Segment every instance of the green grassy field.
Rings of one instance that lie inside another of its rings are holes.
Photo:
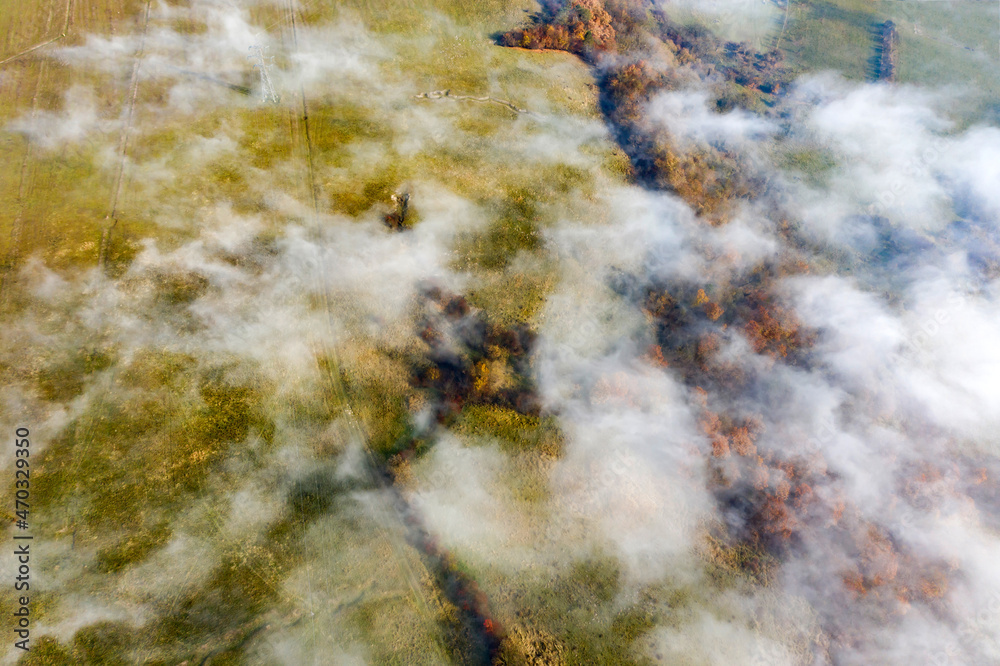
[[[806,71],[837,70],[849,79],[866,80],[872,76],[873,31],[886,20],[894,21],[900,34],[898,82],[953,89],[954,101],[950,112],[962,125],[984,116],[995,117],[995,111],[990,111],[1000,83],[997,66],[1000,62],[1000,23],[993,5],[981,2],[924,2],[914,3],[891,0],[872,2],[865,0],[836,0],[828,2],[792,2],[789,6],[789,21],[779,43],[796,67]]]
[[[598,134],[562,160],[531,148],[550,131],[545,117],[567,116],[580,123],[600,123],[588,68],[567,54],[542,54],[494,48],[488,34],[521,21],[523,8],[505,3],[306,3],[293,14],[281,5],[256,5],[247,18],[273,35],[278,68],[290,66],[298,38],[331,23],[357,21],[387,48],[388,57],[375,60],[378,90],[366,95],[362,81],[331,89],[286,90],[280,105],[268,106],[210,81],[187,83],[213,100],[193,113],[171,111],[171,90],[180,80],[151,65],[159,42],[148,42],[131,104],[133,58],[121,56],[110,69],[47,58],[48,51],[141,33],[145,3],[78,2],[53,4],[3,8],[4,54],[13,55],[56,36],[59,40],[4,63],[0,82],[0,143],[9,159],[0,179],[0,254],[4,255],[3,313],[22,324],[0,362],[0,378],[27,400],[17,419],[35,418],[75,403],[37,458],[38,529],[46,535],[47,555],[36,564],[41,572],[67,571],[39,600],[37,619],[42,627],[62,627],[74,617],[73,595],[97,595],[115,608],[140,609],[153,619],[140,626],[110,616],[88,627],[42,640],[24,663],[109,663],[112,658],[161,664],[196,658],[218,663],[258,663],[283,650],[263,623],[322,655],[337,652],[329,636],[379,663],[440,663],[447,660],[449,612],[396,527],[376,523],[347,496],[332,506],[288,505],[273,474],[289,451],[323,462],[346,455],[347,440],[323,433],[345,408],[337,377],[343,376],[359,422],[372,439],[391,438],[411,392],[405,358],[355,330],[348,345],[337,341],[339,363],[328,364],[330,340],[316,340],[313,370],[292,377],[273,363],[200,349],[204,329],[188,308],[219,293],[199,270],[172,266],[136,270],[134,262],[151,242],[162,255],[198,244],[220,209],[256,225],[251,248],[223,258],[239,270],[259,271],[289,228],[342,215],[360,225],[377,225],[391,194],[413,182],[439,182],[470,204],[481,221],[462,231],[447,264],[470,275],[470,299],[499,324],[532,322],[554,280],[553,265],[525,273],[513,261],[521,251],[545,259],[540,232],[556,219],[546,211],[560,199],[567,209],[590,206],[596,183],[625,176],[603,169],[622,162],[619,151]],[[493,418],[463,419],[461,429],[503,440],[503,447],[557,450],[558,433],[505,428]],[[77,108],[66,93],[76,87],[92,106],[91,125],[68,141],[32,142],[31,127],[57,127]],[[103,256],[102,272],[113,281],[96,289],[125,299],[104,318],[83,326],[75,318],[94,293],[82,286]],[[266,510],[240,528],[233,491],[248,478],[261,485]],[[149,34],[203,35],[208,27],[197,15],[165,17],[153,11]],[[539,114],[529,119],[492,103],[412,98],[417,93],[443,89],[464,95],[493,95]],[[68,297],[45,303],[34,298],[36,261],[69,286]],[[112,312],[124,314],[140,330],[170,331],[159,343],[132,341]],[[545,496],[540,480],[517,474],[511,480],[522,497]],[[292,215],[273,203],[276,190],[303,203]],[[228,84],[254,84],[248,64],[242,77],[219,73]],[[323,302],[306,302],[306,312],[323,312]],[[315,183],[317,209],[310,213],[311,183]]]

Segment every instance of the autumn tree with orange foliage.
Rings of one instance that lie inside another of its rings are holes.
[[[763,54],[744,44],[729,43],[724,51],[719,41],[707,30],[694,26],[681,26],[672,22],[663,12],[636,1],[621,0],[545,0],[529,26],[503,34],[498,41],[501,45],[534,49],[559,49],[574,53],[591,63],[596,63],[600,54],[618,51],[617,34],[627,35],[631,56],[616,63],[607,61],[599,80],[601,107],[615,131],[617,141],[629,156],[637,180],[648,186],[675,192],[688,203],[697,214],[715,225],[728,221],[733,200],[756,197],[763,186],[749,165],[738,156],[707,144],[681,149],[666,128],[653,128],[643,120],[643,107],[660,91],[676,88],[683,78],[712,76],[713,69],[720,68],[732,82],[769,91],[780,89],[783,75],[780,52],[774,51]],[[683,75],[676,68],[656,69],[636,53],[647,40],[659,38],[675,56],[678,65],[692,65]]]
[[[595,61],[597,53],[616,50],[615,31],[611,24],[612,20],[600,0],[575,0],[566,3],[552,2],[542,2],[542,11],[534,16],[532,25],[503,34],[499,41],[503,46],[533,49],[551,49],[569,51],[591,62]]]
[[[754,291],[748,295],[746,301],[750,311],[748,319],[743,327],[747,339],[756,353],[783,359],[811,344],[812,336],[801,328],[800,323],[792,310],[777,305],[771,297],[759,291]]]
[[[760,365],[808,365],[814,336],[778,298],[779,280],[809,270],[801,257],[784,256],[745,272],[734,269],[711,288],[681,280],[631,276],[630,286],[622,289],[645,313],[654,337],[646,358],[654,365],[679,376],[691,389],[700,410],[699,420],[708,487],[728,520],[717,540],[725,547],[746,547],[782,560],[813,545],[836,542],[843,545],[851,564],[845,566],[839,589],[830,592],[846,606],[863,603],[887,615],[904,612],[910,602],[935,603],[946,593],[951,570],[905,550],[886,529],[862,518],[863,511],[844,500],[839,480],[829,472],[821,452],[806,460],[799,454],[804,444],[779,431],[764,440],[762,419],[739,411],[754,401],[745,388],[756,385]],[[699,81],[717,92],[716,109],[724,112],[736,104],[759,112],[784,89],[790,76],[779,51],[760,52],[743,43],[723,43],[704,27],[675,25],[661,10],[631,0],[543,1],[543,9],[527,28],[504,35],[500,43],[531,48],[558,48],[574,52],[592,63],[617,49],[617,58],[603,58],[597,74],[601,108],[615,138],[630,159],[637,183],[647,188],[677,194],[705,224],[724,225],[746,200],[762,203],[778,234],[793,248],[803,249],[778,200],[767,198],[767,181],[740,152],[705,144],[689,146],[672,137],[669,126],[656,125],[646,118],[648,105],[657,95],[682,88],[685,82]],[[740,363],[722,350],[737,348],[738,335],[745,337],[754,353],[772,358],[774,364]],[[670,54],[652,64],[642,50],[644,39],[658,39]],[[1000,494],[981,483],[968,492],[1000,506]],[[609,381],[599,399],[623,399]],[[914,483],[913,496],[927,502],[925,484]]]
[[[416,387],[430,390],[435,406],[435,415],[439,421],[446,421],[468,404],[490,404],[509,408],[524,414],[536,415],[539,407],[528,359],[536,335],[522,325],[507,328],[486,322],[481,312],[473,310],[463,296],[449,293],[435,286],[423,289],[424,313],[419,321],[417,334],[428,346],[427,355],[415,363],[411,382]],[[498,383],[496,375],[500,375],[507,381]]]

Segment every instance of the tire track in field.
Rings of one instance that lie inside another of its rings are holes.
[[[117,378],[119,366],[115,364],[106,378],[103,378],[104,385],[95,391],[97,408],[90,417],[84,429],[78,422],[75,434],[78,442],[82,442],[82,455],[75,456],[70,476],[75,479],[73,500],[78,500],[82,493],[82,479],[79,471],[83,461],[88,458],[90,450],[94,443],[94,435],[96,416],[108,402]],[[131,124],[137,88],[138,66],[143,50],[151,0],[147,0],[144,14],[143,33],[139,50],[136,55],[130,82],[131,95],[127,114],[128,118],[120,140],[119,149],[121,156],[112,203],[111,214],[107,217],[113,217],[120,189],[128,134]],[[80,515],[79,505],[71,500],[67,505],[65,529],[72,534],[72,548],[75,548],[77,525]],[[114,224],[104,229],[99,247],[98,266],[102,266],[105,252],[107,239]],[[68,2],[67,6],[66,23],[68,27],[70,15]]]
[[[16,207],[17,211],[12,224],[10,246],[7,257],[0,273],[0,306],[6,305],[9,289],[9,282],[13,280],[20,257],[21,235],[26,205],[26,194],[31,188],[30,164],[34,155],[33,143],[27,139],[24,156],[21,163]],[[48,64],[47,60],[41,60],[35,82],[35,88],[32,96],[30,116],[30,123],[36,119],[38,110],[38,99]],[[66,36],[69,25],[70,10],[73,0],[67,0],[62,34],[58,37],[47,41],[23,51],[0,62],[1,65]],[[50,30],[52,18],[52,4],[46,20],[45,33]]]
[[[323,257],[319,255],[314,280],[318,282],[326,322],[327,334],[321,345],[330,364],[321,364],[320,371],[324,375],[328,389],[342,410],[342,417],[352,438],[361,444],[365,456],[368,481],[381,492],[376,498],[375,505],[379,520],[384,525],[400,524],[403,528],[406,542],[415,548],[421,558],[415,561],[408,555],[405,544],[387,528],[383,528],[381,535],[389,546],[399,570],[407,581],[413,601],[429,627],[439,627],[438,617],[428,601],[424,581],[434,580],[426,552],[421,546],[427,541],[415,533],[414,526],[422,524],[392,481],[370,445],[370,438],[363,423],[353,412],[347,392],[340,377],[341,362],[337,349],[338,345]],[[296,124],[301,135],[298,139],[303,143],[308,170],[308,183],[314,218],[313,229],[318,234],[322,232],[318,185],[316,175],[316,161],[309,118],[309,106],[303,85],[300,81],[299,92],[301,107]],[[293,54],[298,51],[298,19],[291,1],[284,2]],[[320,629],[316,626],[315,615],[310,613],[314,635]],[[448,654],[446,646],[439,644],[442,654]],[[439,590],[446,598],[448,590]]]
[[[102,232],[99,248],[98,259],[98,266],[103,268],[106,261],[107,250],[110,243],[110,239],[117,222],[118,206],[123,184],[125,166],[127,158],[128,140],[134,117],[134,113],[138,87],[140,66],[144,54],[151,0],[147,0],[145,7],[142,32],[139,47],[134,58],[130,82],[130,86],[125,125],[122,131],[117,152],[119,156],[117,172],[113,188],[109,214],[105,217],[105,226]]]
[[[492,664],[499,650],[501,628],[487,613],[488,602],[471,577],[458,569],[449,553],[438,545],[428,530],[420,513],[414,509],[395,483],[387,468],[370,446],[370,439],[363,424],[352,412],[348,396],[339,375],[341,365],[337,352],[337,343],[323,261],[319,258],[317,270],[322,302],[326,315],[328,334],[323,344],[332,363],[321,369],[327,377],[328,386],[343,407],[349,431],[362,445],[366,457],[369,480],[381,493],[376,505],[384,524],[397,523],[403,527],[405,542],[420,555],[416,563],[407,554],[403,543],[394,535],[384,529],[383,534],[391,546],[399,567],[406,577],[418,609],[431,626],[440,628],[441,624],[426,597],[426,586],[422,581],[430,580],[440,596],[452,604],[457,611],[459,630],[452,635],[452,649],[439,642],[439,647],[445,655],[457,647],[462,663],[479,666]],[[301,121],[306,147],[310,192],[315,219],[314,226],[317,233],[321,232],[318,188],[315,159],[309,123],[308,104],[303,85],[300,81]],[[297,18],[291,2],[287,0],[285,5],[291,30],[293,53],[298,51]]]
[[[332,362],[321,366],[320,370],[325,377],[328,388],[343,412],[343,417],[350,436],[361,444],[367,461],[366,470],[373,486],[381,490],[387,489],[383,477],[378,472],[377,458],[370,447],[370,439],[362,423],[354,414],[345,388],[339,375],[341,366],[323,257],[319,255],[314,279],[317,283],[325,316],[327,335],[321,343],[325,355]],[[322,232],[315,157],[309,120],[309,107],[304,85],[300,80],[299,93],[301,107],[296,125],[300,133],[299,142],[304,143],[308,173],[309,194],[313,209],[313,230],[318,234]],[[412,558],[407,557],[403,544],[385,528],[382,535],[390,547],[399,570],[405,578],[417,607],[432,627],[436,625],[436,619],[427,602],[422,588],[420,572],[414,569]],[[293,4],[289,1],[283,5],[287,16],[293,54],[298,52],[298,21]],[[384,496],[376,498],[376,507],[383,524],[391,524],[401,517],[394,514]],[[313,634],[318,633],[314,612],[310,612]],[[309,561],[306,557],[307,581],[313,576],[308,571]]]
[[[313,210],[314,226],[319,231],[319,209],[316,189],[314,157],[308,123],[308,105],[304,90],[304,85],[300,85],[301,119],[305,141],[308,172],[308,183]],[[307,555],[303,560],[306,571],[305,579],[307,586],[307,600],[304,604],[308,615],[314,650],[313,661],[316,662],[319,631],[316,620],[313,605],[315,598],[312,585],[313,575],[310,559]],[[282,2],[282,8],[288,18],[292,41],[292,51],[297,53],[298,47],[297,28],[294,11],[291,2]],[[322,296],[325,311],[329,314],[327,292],[322,257],[317,257],[318,273],[314,279],[319,281],[319,289]],[[336,359],[335,352],[324,339],[323,345],[328,356]],[[330,384],[336,396],[338,388],[342,394],[344,389],[335,381]],[[327,317],[328,333],[327,340],[332,339],[332,325]],[[354,424],[348,419],[349,430],[353,432]],[[302,516],[302,526],[305,531],[306,517]],[[260,64],[262,68],[267,65],[263,56]],[[339,366],[340,361],[334,361]]]

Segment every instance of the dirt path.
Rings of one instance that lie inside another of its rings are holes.
[[[119,156],[118,165],[110,206],[110,211],[105,220],[105,227],[102,233],[99,249],[98,266],[104,266],[112,232],[117,224],[118,208],[123,184],[125,167],[127,159],[128,141],[134,118],[135,105],[139,81],[139,73],[144,51],[146,37],[147,33],[151,0],[147,0],[144,13],[142,32],[139,49],[135,54],[130,82],[130,87],[125,125],[122,131],[117,152]]]

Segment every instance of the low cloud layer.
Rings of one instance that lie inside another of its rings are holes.
[[[944,92],[904,85],[864,84],[826,74],[801,77],[770,116],[714,109],[711,82],[659,94],[643,110],[644,123],[669,133],[678,147],[745,156],[768,184],[764,196],[738,201],[725,224],[709,224],[677,196],[622,183],[605,172],[613,134],[593,115],[563,116],[542,88],[530,92],[531,115],[498,107],[478,127],[460,110],[483,101],[425,98],[392,64],[400,52],[446,38],[376,36],[351,16],[300,28],[294,51],[245,9],[198,1],[186,8],[156,7],[148,33],[98,37],[52,52],[65,65],[126,78],[141,47],[141,81],[166,90],[141,105],[136,136],[152,133],[169,112],[198,119],[260,104],[249,46],[270,46],[282,123],[299,113],[303,93],[336,129],[343,115],[374,110],[323,155],[297,144],[273,163],[251,166],[244,129],[226,124],[128,163],[137,199],[160,203],[120,274],[96,267],[59,270],[33,255],[17,266],[18,292],[28,303],[4,331],[3,364],[24,368],[0,393],[5,426],[30,418],[40,453],[64,443],[105,408],[150,395],[167,402],[169,391],[131,379],[151,350],[197,370],[157,370],[164,387],[188,371],[203,382],[178,385],[177,396],[205,403],[215,382],[261,391],[264,412],[218,460],[221,488],[206,480],[143,562],[97,577],[83,566],[108,548],[96,538],[67,548],[65,533],[47,540],[39,580],[59,601],[38,630],[67,643],[84,626],[136,617],[143,628],[170,614],[175,599],[215,584],[225,566],[252,557],[276,601],[258,616],[289,630],[250,636],[253,654],[289,664],[319,658],[378,664],[397,635],[360,633],[347,617],[362,604],[385,604],[432,645],[448,612],[441,583],[419,573],[431,544],[481,576],[503,613],[520,603],[503,593],[605,558],[616,564],[599,613],[656,610],[628,649],[657,663],[989,663],[1000,660],[997,475],[1000,410],[1000,313],[997,308],[1000,130],[983,124],[959,129],[947,116]],[[483,285],[524,273],[549,280],[531,324],[537,333],[528,368],[540,404],[524,423],[555,423],[559,445],[543,454],[464,427],[467,421],[435,417],[411,375],[436,350],[421,314],[430,288],[466,295],[488,311]],[[81,85],[66,90],[62,111],[26,112],[5,127],[47,152],[93,140],[95,168],[109,174],[121,121],[101,111],[93,90]],[[529,188],[488,191],[454,166],[576,174],[543,196],[525,223]],[[215,191],[203,201],[173,189],[224,159],[235,160],[253,206]],[[372,482],[366,445],[377,438],[421,443],[391,459],[393,480]],[[517,222],[523,246],[484,268],[466,257]],[[761,299],[754,325],[726,324],[724,294],[736,291]],[[393,231],[383,221],[401,184],[420,213],[412,229]],[[94,365],[71,395],[46,387],[51,368]],[[356,177],[360,202],[354,215],[332,210],[334,185]],[[427,159],[421,176],[387,186],[378,179],[398,161]],[[690,359],[664,360],[664,337],[692,335]],[[107,363],[75,359],[80,346],[109,350]],[[287,552],[269,550],[275,534],[295,534]],[[197,21],[205,31],[187,35],[174,21]],[[194,465],[208,454],[198,450],[174,466]],[[168,408],[201,413],[180,398]],[[88,588],[115,601],[97,605]]]

